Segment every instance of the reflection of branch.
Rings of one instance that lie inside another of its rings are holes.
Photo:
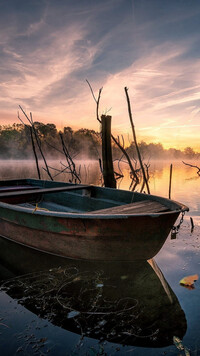
[[[173,301],[171,293],[169,289],[169,287],[162,273],[155,260],[154,259],[150,259],[146,261],[149,263],[150,267],[151,266],[158,277],[166,293],[171,304],[173,303]]]
[[[198,169],[197,173],[200,177],[200,167],[196,166],[197,165],[192,165],[183,161],[182,160],[183,164],[184,164],[194,168]]]

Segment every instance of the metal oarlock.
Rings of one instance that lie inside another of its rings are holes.
[[[173,226],[171,230],[171,239],[176,239],[176,235],[178,234],[181,224],[183,223],[185,212],[182,212],[181,214],[181,218],[179,224],[177,226]]]

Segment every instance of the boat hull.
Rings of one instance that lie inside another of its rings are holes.
[[[6,219],[0,218],[1,235],[16,242],[38,250],[64,257],[82,259],[105,260],[112,260],[131,261],[137,259],[147,259],[151,258],[157,254],[163,245],[173,225],[179,214],[177,213],[153,216],[132,216],[124,218],[117,218],[113,219],[99,218],[92,219],[88,218],[61,218],[63,217],[54,218],[47,216],[12,212],[12,214],[8,214]]]
[[[0,181],[0,235],[15,242],[37,250],[63,257],[90,260],[127,261],[150,259],[158,253],[164,243],[180,213],[189,210],[186,206],[168,199],[161,197],[122,190],[57,182],[52,182],[30,179],[24,180]]]

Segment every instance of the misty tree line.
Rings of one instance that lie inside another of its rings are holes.
[[[63,131],[58,131],[55,124],[44,124],[40,122],[34,122],[34,126],[37,131],[39,137],[42,145],[44,154],[50,158],[57,158],[61,155],[62,149],[60,137],[60,133],[62,133],[66,144],[72,156],[81,159],[86,157],[89,159],[98,159],[101,155],[101,134],[95,131],[84,128],[75,131],[70,127],[64,127]],[[34,158],[33,153],[29,126],[14,123],[13,125],[6,125],[0,126],[0,159],[29,159]],[[182,151],[174,148],[164,149],[161,143],[147,143],[142,140],[139,144],[140,151],[143,158],[147,160],[152,159],[163,159],[167,158],[174,159],[200,159],[200,153],[196,153],[191,147],[187,147]],[[131,143],[126,149],[129,156],[133,158],[137,157],[136,151],[134,143]],[[119,149],[114,142],[113,145],[113,155],[115,159],[122,155]]]

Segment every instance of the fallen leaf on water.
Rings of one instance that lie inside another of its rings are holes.
[[[184,286],[187,287],[189,287],[189,289],[193,289],[194,287],[194,282],[198,280],[198,278],[199,278],[197,274],[189,276],[187,276],[182,279],[181,279],[179,283]]]

